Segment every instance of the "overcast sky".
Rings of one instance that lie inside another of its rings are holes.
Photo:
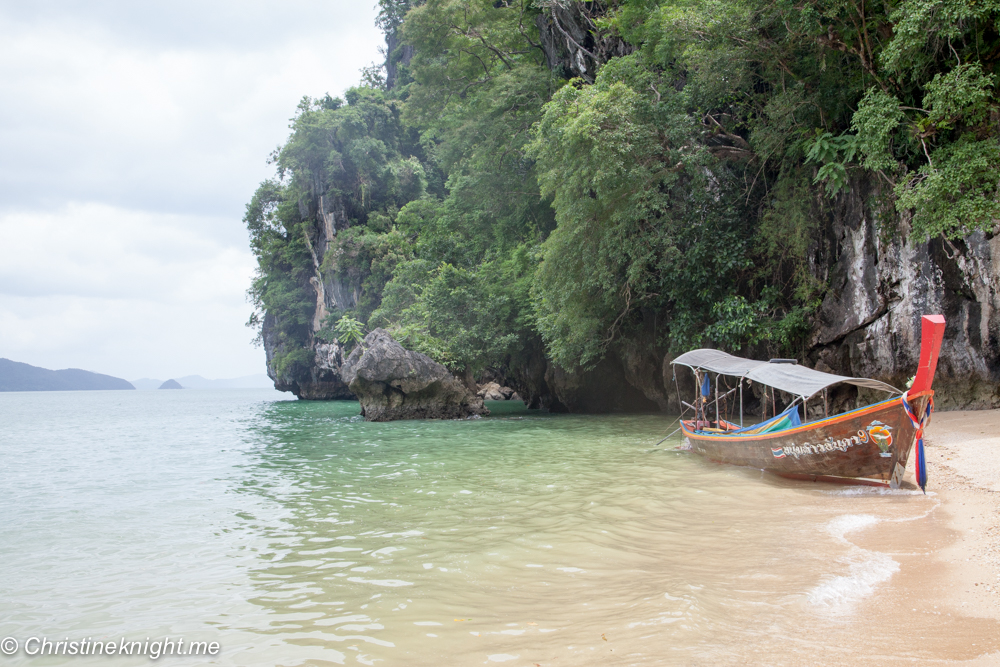
[[[288,136],[288,123],[301,96],[338,95],[360,80],[360,69],[378,59],[382,36],[374,26],[376,0],[275,1],[175,0],[171,2],[0,0],[0,356],[52,369],[76,367],[131,379],[180,377],[188,374],[225,378],[265,372],[264,352],[250,344],[254,334],[243,325],[252,311],[244,296],[256,265],[240,218],[258,183],[274,174],[265,159]]]

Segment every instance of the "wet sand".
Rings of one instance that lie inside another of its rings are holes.
[[[855,532],[849,538],[860,547],[886,553],[900,564],[899,572],[859,609],[849,626],[831,634],[831,655],[817,662],[833,665],[848,656],[853,664],[939,664],[1000,665],[1000,410],[941,412],[934,414],[925,439],[928,468],[928,490],[938,501],[923,520],[894,522],[886,515],[875,529]],[[906,484],[915,489],[911,464]]]

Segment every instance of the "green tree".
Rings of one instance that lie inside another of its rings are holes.
[[[335,332],[339,341],[349,348],[352,348],[355,344],[363,339],[365,335],[364,328],[361,322],[349,316],[345,315],[339,319],[334,327]]]
[[[258,310],[253,323],[272,316],[286,368],[308,363],[316,272],[351,285],[358,304],[348,315],[362,326],[387,326],[409,345],[465,372],[516,365],[539,349],[566,368],[588,367],[653,323],[661,344],[677,348],[710,343],[733,349],[754,345],[793,355],[805,347],[812,314],[828,289],[817,264],[828,250],[827,222],[841,196],[866,182],[884,235],[908,231],[914,241],[994,230],[1000,217],[997,69],[999,0],[817,0],[603,0],[589,3],[519,0],[380,0],[380,24],[390,37],[387,61],[397,73],[391,89],[378,77],[338,98],[303,99],[287,142],[274,156],[278,178],[260,185],[245,218],[260,268],[250,293]],[[315,259],[319,210],[333,200],[339,204],[336,234],[321,263]],[[586,76],[566,82],[560,75],[579,63],[554,63],[557,58],[586,58]]]

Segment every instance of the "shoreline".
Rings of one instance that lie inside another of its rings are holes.
[[[936,412],[925,432],[925,449],[928,471],[928,489],[938,501],[926,516],[916,521],[895,521],[884,514],[877,530],[859,530],[848,538],[860,547],[887,554],[899,564],[899,571],[864,603],[850,624],[854,661],[884,663],[888,660],[926,664],[1000,665],[1000,410]],[[916,489],[911,465],[904,482],[906,488]]]

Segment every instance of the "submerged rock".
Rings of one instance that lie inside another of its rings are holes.
[[[384,329],[375,329],[353,350],[341,368],[341,376],[361,404],[362,414],[367,421],[387,421],[407,419],[453,419],[490,414],[483,404],[483,399],[472,392],[445,367],[422,354],[404,349]]]

